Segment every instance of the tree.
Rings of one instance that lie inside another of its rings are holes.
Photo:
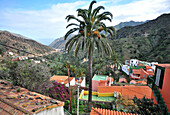
[[[108,20],[111,22],[113,16],[112,15],[110,12],[106,11],[102,13],[99,13],[100,10],[105,8],[103,6],[99,6],[96,8],[92,10],[92,7],[95,2],[96,4],[96,1],[92,1],[88,9],[77,9],[78,14],[78,17],[73,16],[75,15],[69,15],[66,17],[67,21],[74,20],[78,22],[76,23],[72,23],[68,24],[66,28],[70,27],[71,26],[76,26],[71,29],[65,34],[65,40],[72,34],[76,32],[78,32],[77,34],[70,38],[67,42],[65,46],[65,50],[69,53],[73,47],[75,48],[74,53],[76,57],[80,49],[84,51],[87,51],[89,70],[89,96],[88,101],[91,102],[92,100],[92,63],[93,53],[95,49],[97,49],[99,54],[100,52],[103,56],[103,54],[110,55],[112,54],[112,49],[107,39],[107,35],[109,34],[113,37],[116,32],[115,31],[114,27],[110,26],[111,27],[107,27],[103,21]],[[79,17],[80,17],[80,19],[78,18]]]

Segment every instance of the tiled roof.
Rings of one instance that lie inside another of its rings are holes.
[[[152,90],[147,86],[135,86],[131,85],[129,86],[98,86],[98,93],[114,93],[115,91],[118,92],[122,93],[122,96],[128,97],[130,99],[134,98],[135,94],[137,98],[143,98],[143,96],[146,96],[146,98],[151,98],[151,96]]]
[[[62,81],[65,85],[66,84],[69,82],[68,80],[68,76],[61,76],[55,75],[51,77],[50,80],[51,81],[55,80],[57,82],[62,83]],[[74,79],[74,77],[70,77],[70,81],[73,79]]]
[[[139,69],[135,69],[131,70],[133,71],[133,74],[141,74],[141,71],[144,69],[141,68]]]
[[[147,82],[143,81],[138,81],[135,83],[140,84],[145,84],[146,86]]]
[[[35,92],[31,92],[24,88],[22,88],[18,86],[14,86],[8,82],[4,81],[5,80],[0,80],[0,115],[16,114],[17,115],[28,114],[32,114],[52,108],[56,108],[58,106],[64,106],[64,103],[60,101],[56,100],[53,99],[47,96],[42,95]]]
[[[165,68],[170,68],[170,64],[154,64]]]
[[[119,82],[123,82],[127,83],[127,82],[126,78],[121,78],[120,77]]]
[[[135,114],[123,112],[110,110],[98,108],[93,108],[93,106],[90,114],[91,115],[137,115],[139,114]]]
[[[136,84],[136,81],[135,80],[131,80],[130,83],[132,84]]]
[[[152,71],[146,71],[149,75],[153,76],[154,74],[154,72]]]
[[[146,69],[152,69],[152,67],[150,66],[146,66]]]

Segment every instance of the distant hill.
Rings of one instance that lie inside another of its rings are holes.
[[[112,39],[112,45],[117,53],[122,57],[125,59],[133,58],[137,58],[142,60],[151,61],[157,61],[163,63],[170,63],[170,14],[163,14],[157,18],[141,25],[136,26],[132,27],[125,27],[117,31],[117,39],[115,40]]]
[[[52,51],[54,51],[54,49],[50,47],[46,46],[31,39],[29,39],[21,35],[8,32],[9,31],[0,31],[0,43],[16,48],[22,50],[30,52],[36,54],[41,54],[48,53]],[[4,51],[10,51],[16,53],[18,53],[18,51],[14,49],[5,47],[1,45],[0,47],[4,49],[6,50]]]
[[[65,45],[69,38],[73,36],[69,36],[67,40],[64,40],[64,37],[61,37],[53,41],[49,46],[56,49],[64,49],[65,47]]]
[[[136,58],[147,61],[157,61],[163,63],[170,63],[170,14],[164,14],[153,20],[147,21],[144,23],[140,25],[134,26],[127,26],[122,28],[117,31],[117,34],[116,39],[110,37],[110,42],[115,51],[125,60],[125,59]],[[51,47],[60,49],[64,48],[66,41],[64,41],[64,38],[60,38],[58,39],[57,39],[50,45]]]
[[[114,26],[116,30],[118,30],[126,26],[135,26],[143,24],[149,21],[149,20],[145,21],[137,22],[134,21],[122,22],[115,26]]]

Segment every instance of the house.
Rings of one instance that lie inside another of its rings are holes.
[[[132,73],[130,73],[130,78],[133,79],[146,79],[149,75],[152,76],[154,75],[153,69],[149,66],[146,66],[145,70],[146,69],[145,71],[143,68],[137,69],[132,69]]]
[[[130,67],[127,65],[123,65],[122,67],[122,71],[128,75],[129,75]]]
[[[127,83],[127,82],[126,78],[119,78],[119,82],[122,82]]]
[[[97,87],[100,86],[111,86],[111,84],[113,84],[114,79],[108,76],[104,75],[97,75],[95,74],[92,79],[92,89],[93,91],[97,91]]]
[[[136,84],[136,81],[135,80],[131,80],[130,83],[131,84]]]
[[[138,84],[147,85],[147,82],[143,80],[139,81],[137,81],[136,84]]]
[[[110,110],[99,108],[94,108],[92,107],[90,115],[137,115],[139,114],[126,113],[127,112],[116,111]]]
[[[138,66],[139,62],[139,60],[135,59],[130,59],[130,66]]]
[[[23,60],[27,60],[29,58],[26,56],[22,56],[14,58],[13,57],[12,61],[18,61]]]
[[[86,81],[85,77],[81,77],[76,79],[75,78],[75,83],[76,85],[80,85],[82,87],[86,87]]]
[[[65,86],[69,87],[69,80],[68,76],[63,76],[55,75],[51,77],[50,80],[51,81],[55,81],[62,84],[65,84]],[[70,77],[70,86],[75,86],[76,85],[75,80],[76,82],[75,77]]]
[[[125,65],[126,65],[130,66],[130,60],[125,60]]]
[[[121,93],[121,94],[124,98],[133,99],[135,95],[137,98],[143,98],[143,96],[147,96],[145,97],[151,99],[151,95],[152,91],[151,88],[150,88],[147,86],[140,86],[128,85],[130,86],[126,85],[124,86],[99,86],[98,89],[98,95],[99,97],[104,96],[114,96],[114,92],[116,92]]]
[[[12,84],[3,80],[0,80],[0,115],[38,115],[64,115],[64,111],[63,106],[64,106],[64,102],[59,101],[51,98],[47,96],[45,96],[35,92],[32,92],[24,88],[17,86],[12,85]]]
[[[156,64],[155,77],[154,75],[155,79],[154,77],[155,80],[154,81],[160,92],[167,107],[169,112],[170,112],[170,64]],[[153,97],[155,96],[153,95],[152,95]]]

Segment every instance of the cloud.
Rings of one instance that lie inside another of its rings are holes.
[[[34,38],[47,38],[56,38],[64,35],[66,31],[66,27],[67,23],[65,19],[66,16],[70,14],[75,14],[76,12],[76,8],[86,3],[87,2],[78,1],[77,2],[71,3],[56,4],[52,5],[50,9],[34,11],[27,11],[13,10],[8,10],[5,12],[0,12],[0,23],[4,24],[4,22],[6,27],[7,25],[9,30],[16,31],[21,33],[29,37]],[[0,28],[3,28],[4,26],[3,27]]]
[[[110,6],[108,7],[106,6],[108,10],[112,12],[114,16],[113,25],[120,23],[118,22],[131,21],[129,20],[140,21],[150,20],[154,19],[163,13],[169,13],[170,11],[170,1],[168,0],[139,0],[141,1],[136,1],[126,4],[122,5]]]
[[[85,1],[76,1],[78,2],[68,3],[63,3],[53,4],[49,9],[39,10],[26,11],[19,9],[11,9],[0,11],[0,21],[1,29],[6,29],[10,31],[15,32],[36,40],[41,39],[46,39],[50,38],[52,40],[51,38],[57,38],[62,37],[66,33],[67,29],[65,28],[68,23],[66,22],[65,17],[70,14],[76,15],[76,9],[79,8],[88,8],[90,1],[89,2]],[[169,13],[170,11],[170,5],[169,7],[170,1],[168,0],[145,0],[133,1],[133,2],[121,5],[117,5],[118,3],[122,1],[123,0],[112,0],[114,1],[108,0],[103,0],[98,2],[95,5],[95,7],[100,5],[104,6],[106,10],[112,12],[113,16],[114,16],[113,21],[112,23],[106,22],[108,26],[109,25],[114,25],[119,23],[120,22],[128,21],[132,20],[137,21],[142,21],[154,19],[163,13]]]

